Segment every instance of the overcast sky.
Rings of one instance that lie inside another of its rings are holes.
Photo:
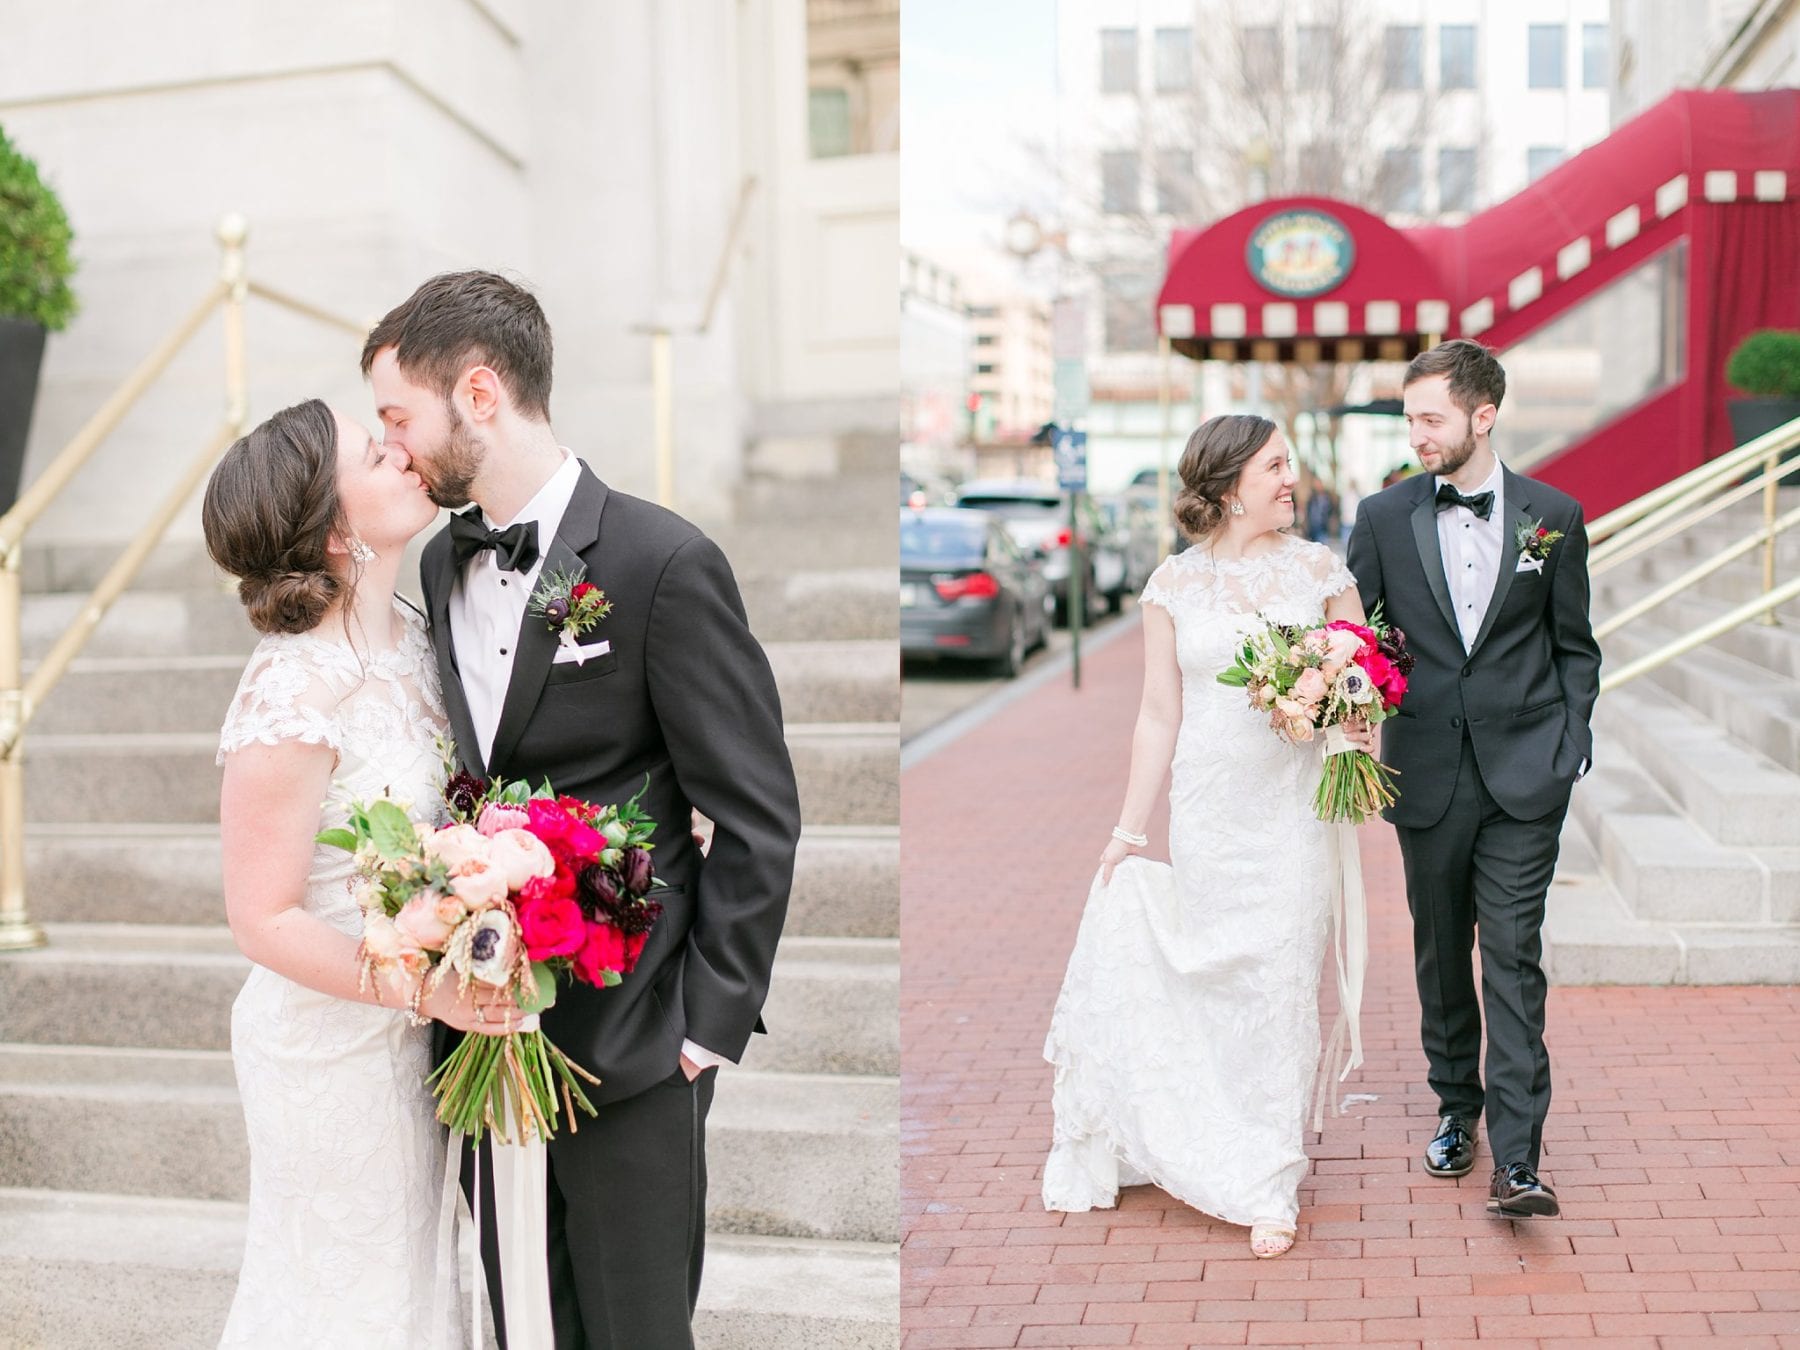
[[[1028,148],[1030,141],[1049,147],[1055,137],[1056,0],[907,0],[902,7],[902,243],[920,251],[957,251],[982,245],[998,247],[1004,221],[1022,207],[1048,217],[1054,207],[1054,188]]]

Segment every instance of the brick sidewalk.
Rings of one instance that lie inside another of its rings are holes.
[[[1399,859],[1390,829],[1363,830],[1372,954],[1362,1025],[1368,1063],[1344,1089],[1370,1095],[1312,1139],[1296,1249],[1273,1262],[1251,1259],[1245,1230],[1209,1220],[1148,1186],[1125,1191],[1119,1210],[1066,1216],[1042,1211],[1038,1185],[1050,1138],[1050,1071],[1041,1058],[1043,1038],[1095,862],[1122,795],[1140,678],[1141,642],[1131,634],[1088,659],[1080,695],[1063,679],[1033,692],[903,776],[902,1195],[904,1347],[1396,1343],[1429,1346],[1474,1339],[1498,1345],[1800,1346],[1800,1003],[1793,988],[1552,989],[1547,1022],[1556,1093],[1545,1135],[1544,1172],[1564,1203],[1562,1219],[1512,1223],[1486,1217],[1486,1133],[1475,1172],[1459,1183],[1427,1177],[1416,1158],[1435,1125],[1435,1102],[1425,1089]]]

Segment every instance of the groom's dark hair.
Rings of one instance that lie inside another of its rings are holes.
[[[472,364],[488,365],[500,377],[519,412],[548,421],[554,350],[550,328],[538,302],[527,289],[494,272],[469,271],[439,274],[421,285],[408,299],[388,313],[366,337],[360,365],[366,378],[378,351],[392,345],[401,371],[410,379],[434,389],[447,400],[460,376]]]
[[[1492,351],[1479,343],[1468,339],[1452,339],[1421,353],[1410,362],[1404,374],[1403,387],[1419,380],[1440,375],[1448,375],[1448,393],[1453,403],[1466,414],[1472,414],[1479,408],[1490,403],[1498,410],[1505,394],[1506,378],[1504,370]]]

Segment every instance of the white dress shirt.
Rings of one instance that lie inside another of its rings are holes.
[[[1504,500],[1502,467],[1497,459],[1487,480],[1465,496],[1491,491],[1494,499],[1486,521],[1464,506],[1456,505],[1439,510],[1435,519],[1446,578],[1465,651],[1471,651],[1494,592],[1503,551]],[[1449,480],[1436,476],[1433,485],[1434,497],[1439,485]]]
[[[481,549],[461,569],[448,602],[452,642],[483,765],[489,760],[512,673],[515,649],[531,595],[538,584],[544,561],[579,481],[581,462],[565,447],[563,463],[511,521],[499,522],[480,516],[490,529],[504,529],[523,522],[536,522],[539,556],[526,573],[501,570],[494,549]],[[704,1070],[729,1061],[684,1038],[681,1052]]]

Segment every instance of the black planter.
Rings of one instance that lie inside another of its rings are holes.
[[[11,508],[18,496],[47,332],[42,325],[0,316],[0,515]]]
[[[1729,398],[1726,403],[1736,446],[1741,446],[1795,419],[1800,417],[1800,399],[1773,397]],[[1800,468],[1782,477],[1782,487],[1800,486]]]

